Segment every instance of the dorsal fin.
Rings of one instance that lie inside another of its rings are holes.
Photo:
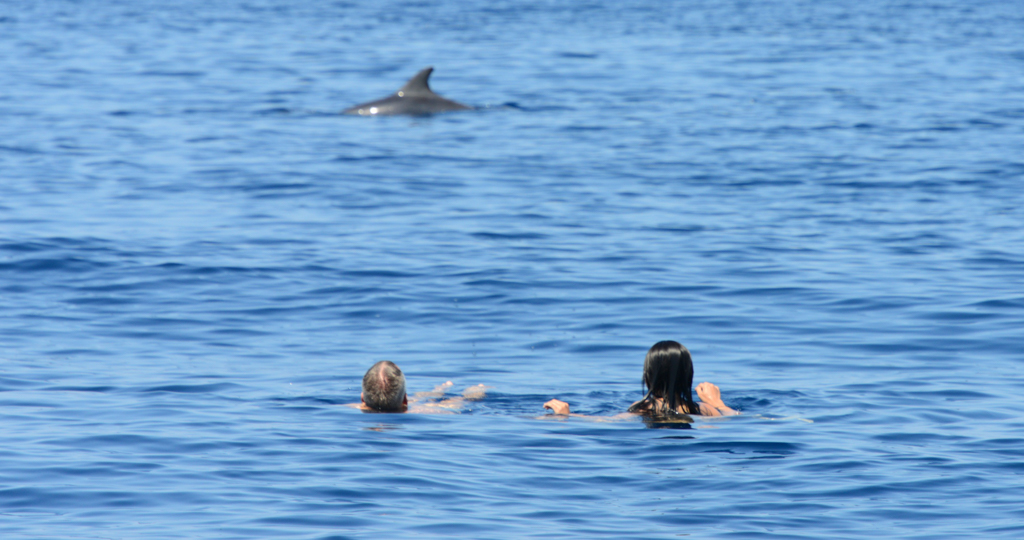
[[[419,72],[408,81],[403,87],[398,90],[397,94],[401,96],[423,94],[428,94],[432,93],[428,84],[428,80],[433,70],[433,67],[427,67]]]

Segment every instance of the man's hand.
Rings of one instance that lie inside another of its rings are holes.
[[[463,398],[467,400],[478,400],[483,398],[486,394],[487,389],[492,387],[485,386],[484,384],[479,384],[466,388],[463,392]]]
[[[435,387],[432,392],[442,394],[446,392],[453,385],[452,381],[448,381],[444,383]]]

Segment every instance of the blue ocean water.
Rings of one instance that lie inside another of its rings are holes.
[[[0,3],[0,534],[5,538],[428,538],[1020,538],[1024,533],[1024,181],[1024,4],[1012,1],[663,2],[467,1],[290,2],[270,0],[52,2]],[[544,419],[543,401],[558,396],[583,414],[613,415],[641,396],[642,357],[651,343],[675,339],[692,349],[699,381],[713,381],[742,415],[672,430],[642,423]],[[492,387],[457,415],[372,415],[342,406],[358,400],[362,372],[381,358],[400,364],[414,392],[445,382]],[[347,106],[387,95],[428,64],[436,92],[483,110],[424,118],[354,118],[336,114]]]

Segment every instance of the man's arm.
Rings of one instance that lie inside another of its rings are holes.
[[[409,403],[411,404],[425,399],[442,397],[453,384],[450,380],[435,387],[433,390],[429,391],[418,392],[410,396],[409,397]]]
[[[409,412],[416,413],[452,413],[456,412],[464,406],[467,401],[474,401],[479,400],[485,397],[488,387],[482,384],[478,384],[467,388],[463,391],[462,396],[445,399],[438,402],[432,402],[419,404],[414,408],[410,408]],[[420,399],[428,397],[441,397],[453,384],[449,381],[437,387],[431,392],[423,392],[416,395],[413,399]]]

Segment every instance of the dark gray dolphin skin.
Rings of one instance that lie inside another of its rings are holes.
[[[470,107],[447,99],[433,92],[428,85],[428,80],[433,70],[432,66],[428,67],[419,72],[394,94],[385,98],[357,105],[344,110],[342,114],[368,116],[405,115],[424,116],[444,112],[473,109]]]

